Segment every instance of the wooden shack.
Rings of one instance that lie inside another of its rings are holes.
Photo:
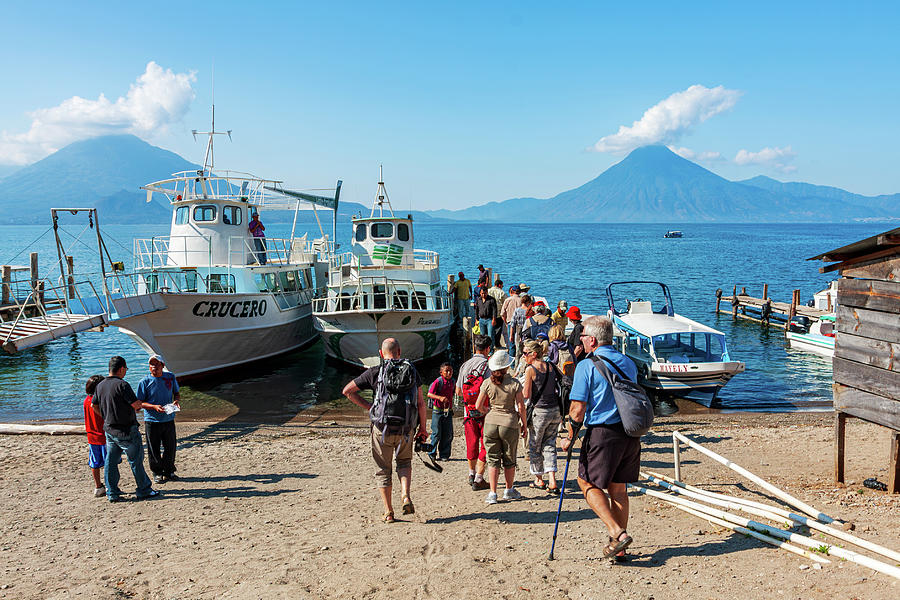
[[[835,351],[833,362],[833,395],[835,414],[835,478],[839,483],[844,481],[845,422],[848,417],[854,417],[892,429],[888,491],[900,494],[900,227],[808,259],[834,263],[821,268],[820,272],[838,271],[842,277],[838,282]]]

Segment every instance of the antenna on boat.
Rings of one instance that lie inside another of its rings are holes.
[[[374,217],[376,209],[377,208],[379,212],[379,217],[384,217],[384,206],[385,202],[392,218],[394,215],[389,197],[386,191],[383,179],[383,165],[379,165],[379,180],[373,205],[372,210],[370,214],[370,218]]]
[[[230,141],[232,140],[231,134],[232,130],[217,132],[215,129],[215,113],[214,90],[215,85],[214,80],[214,68],[213,66],[212,83],[212,111],[211,130],[207,132],[192,130],[192,135],[196,141],[198,135],[209,135],[208,140],[203,168],[205,172],[211,174],[214,164],[213,136],[218,135],[227,135]]]

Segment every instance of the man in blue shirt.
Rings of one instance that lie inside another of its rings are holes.
[[[175,465],[176,437],[175,422],[175,408],[180,408],[179,386],[174,375],[170,372],[162,370],[165,365],[163,357],[157,354],[150,357],[149,362],[150,375],[139,382],[136,395],[146,409],[144,418],[148,453],[148,462],[156,483],[178,480]]]
[[[589,359],[579,362],[574,373],[569,416],[568,436],[561,444],[563,450],[568,450],[583,423],[586,429],[579,460],[578,483],[589,506],[605,524],[609,532],[609,544],[604,548],[603,556],[625,560],[624,550],[633,541],[626,531],[629,513],[627,483],[638,481],[640,465],[640,438],[629,437],[624,430],[609,380],[595,365],[595,361],[603,361],[608,371],[614,372],[616,367],[633,381],[637,382],[637,369],[633,361],[612,347],[612,323],[609,318],[596,316],[584,320],[581,341]]]

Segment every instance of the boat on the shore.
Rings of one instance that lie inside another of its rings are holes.
[[[683,233],[682,231],[678,230],[669,230],[664,234],[664,238],[682,238],[684,234]]]
[[[615,326],[620,351],[634,360],[638,367],[639,383],[660,398],[686,398],[708,405],[714,402],[720,389],[735,375],[744,371],[744,363],[730,358],[724,333],[675,313],[669,288],[661,282],[632,281],[611,283],[607,288],[609,315]],[[617,286],[628,287],[632,290],[646,285],[660,286],[666,303],[655,311],[652,303],[636,296],[628,300],[624,311],[615,303],[614,290]]]
[[[439,267],[439,255],[435,251],[414,249],[413,216],[398,217],[394,215],[382,178],[380,178],[370,215],[351,218],[352,243],[350,252],[332,255],[328,271],[327,296],[313,300],[313,311],[316,329],[323,340],[326,353],[329,357],[360,367],[370,367],[380,363],[379,351],[382,340],[391,337],[398,339],[404,357],[414,361],[422,361],[437,356],[446,351],[452,322],[451,301],[441,282]]]
[[[310,345],[317,340],[312,318],[312,301],[316,293],[314,270],[319,263],[323,272],[331,247],[326,235],[315,241],[294,237],[283,239],[253,237],[248,227],[252,217],[266,210],[299,210],[301,200],[278,192],[281,182],[241,173],[213,169],[213,128],[210,132],[203,169],[174,173],[171,178],[143,185],[149,203],[155,194],[163,196],[172,208],[170,235],[134,240],[134,266],[129,272],[121,262],[113,262],[100,233],[97,209],[65,209],[71,213],[88,212],[91,228],[95,223],[100,259],[100,272],[87,281],[76,284],[69,275],[68,290],[62,289],[61,312],[28,318],[23,312],[4,339],[7,350],[15,351],[93,327],[115,326],[135,340],[149,354],[163,354],[168,369],[182,378],[191,378],[265,359]],[[341,186],[339,181],[334,198],[311,197],[308,201],[335,202]],[[52,216],[56,227],[59,209],[53,209]],[[64,266],[60,252],[60,273]]]

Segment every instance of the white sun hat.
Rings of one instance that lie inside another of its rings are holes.
[[[488,366],[491,371],[495,371],[508,368],[514,363],[514,359],[510,356],[506,350],[502,349],[495,352],[488,361]]]

